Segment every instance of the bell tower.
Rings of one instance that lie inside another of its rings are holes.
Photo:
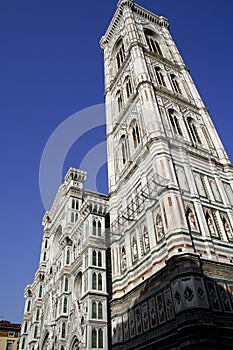
[[[155,343],[160,348],[180,348],[207,349],[210,343],[223,349],[228,347],[229,331],[232,326],[233,256],[233,216],[232,167],[211,119],[186,66],[171,36],[167,19],[156,15],[138,5],[131,0],[120,0],[115,14],[101,42],[104,55],[109,187],[110,222],[112,265],[112,294],[111,309],[113,349],[122,349],[122,343],[127,344],[127,349],[135,348],[135,344],[142,349],[154,349]],[[218,339],[214,329],[218,330]]]

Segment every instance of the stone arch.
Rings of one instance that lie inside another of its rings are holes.
[[[80,343],[77,337],[76,336],[72,339],[71,344],[69,348],[69,350],[78,350],[80,349],[79,344]]]

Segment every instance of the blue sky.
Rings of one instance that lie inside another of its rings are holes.
[[[13,322],[21,322],[24,304],[23,291],[26,284],[32,282],[38,264],[42,233],[41,220],[44,214],[39,187],[39,166],[43,150],[51,134],[65,119],[84,108],[104,102],[103,67],[103,58],[99,43],[116,8],[117,0],[86,1],[68,0],[0,0],[0,95],[1,141],[0,205],[1,225],[0,264],[1,268],[0,289],[0,316]],[[232,19],[233,5],[232,0],[197,0],[193,1],[181,0],[137,0],[138,4],[168,18],[173,36],[194,79],[229,155],[233,159],[232,137],[233,123],[232,113],[233,51],[232,37],[233,31],[233,23]],[[95,132],[91,132],[71,148],[64,162],[63,175],[70,166],[79,166],[82,159],[89,149],[104,140],[104,128],[98,128]],[[103,192],[107,190],[103,167],[99,177],[98,189]]]

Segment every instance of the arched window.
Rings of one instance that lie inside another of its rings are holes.
[[[34,339],[36,339],[38,334],[38,327],[39,326],[35,325],[34,332]]]
[[[172,126],[173,132],[178,135],[183,136],[183,135],[180,125],[179,120],[177,116],[175,111],[173,109],[169,109],[168,112],[170,122]]]
[[[92,254],[92,263],[95,267],[97,264],[97,254],[95,250],[94,250]]]
[[[162,52],[159,44],[157,39],[155,35],[152,31],[148,30],[145,30],[145,33],[146,41],[150,51],[157,54],[162,55]]]
[[[25,338],[23,338],[22,343],[22,347],[20,348],[25,349]]]
[[[115,51],[116,49],[116,61],[117,69],[119,69],[122,65],[125,59],[125,52],[123,42],[121,38],[117,43],[116,46]]]
[[[38,321],[40,317],[40,309],[37,309],[36,314],[36,321]]]
[[[92,348],[97,348],[97,332],[96,328],[93,328],[92,331]]]
[[[68,302],[66,297],[64,298],[63,307],[63,313],[67,313],[68,307]]]
[[[159,85],[166,87],[166,85],[162,71],[160,68],[161,67],[155,67],[155,71],[157,80]]]
[[[46,252],[44,252],[43,257],[43,261],[46,261]]]
[[[100,266],[101,268],[102,264],[102,255],[100,251],[98,253],[98,266]]]
[[[98,290],[102,290],[102,276],[99,272],[98,277]]]
[[[132,136],[133,140],[134,148],[137,148],[140,143],[140,138],[139,129],[137,123],[135,122],[132,126]]]
[[[195,123],[194,119],[190,117],[188,117],[187,120],[189,129],[191,136],[191,138],[194,142],[202,144],[201,143],[201,139],[200,139],[198,131],[196,126]]]
[[[65,338],[66,336],[66,325],[64,321],[62,324],[62,327],[61,338]]]
[[[66,257],[66,264],[69,265],[70,263],[70,250],[67,250]]]
[[[39,286],[39,290],[38,297],[41,298],[42,297],[42,293],[43,289],[42,285]]]
[[[129,76],[127,76],[125,80],[125,83],[126,95],[128,99],[132,93],[132,87],[131,80]]]
[[[98,236],[101,237],[101,223],[102,222],[98,221]]]
[[[24,327],[24,333],[27,333],[27,322],[25,322]]]
[[[121,91],[118,91],[116,95],[117,106],[117,110],[119,114],[120,113],[123,107],[123,100]]]
[[[98,334],[98,348],[103,348],[103,330],[100,328],[99,327]]]
[[[28,300],[27,307],[27,312],[29,312],[31,307],[31,302],[32,301]]]
[[[97,316],[97,305],[96,301],[92,301],[92,318],[95,318],[96,320]]]
[[[174,92],[181,94],[181,90],[179,84],[177,80],[177,77],[173,74],[171,74],[170,77],[171,77],[171,81]]]
[[[121,156],[122,158],[122,164],[125,165],[127,161],[127,152],[126,139],[125,135],[122,135],[120,141]]]
[[[45,243],[45,250],[48,246],[48,240],[46,238]]]
[[[96,220],[93,220],[93,226],[92,224],[93,228],[93,231],[92,229],[93,235],[96,235],[96,228],[97,230]]]
[[[65,277],[64,287],[64,291],[67,292],[68,292],[69,286],[69,282],[68,277]]]
[[[103,317],[103,307],[102,302],[99,302],[98,305],[98,319],[102,319]]]
[[[92,276],[92,289],[96,290],[97,288],[97,276],[95,272],[94,272]]]

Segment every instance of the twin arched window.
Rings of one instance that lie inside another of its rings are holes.
[[[139,130],[138,126],[136,122],[135,121],[132,125],[132,135],[134,148],[136,149],[140,143],[140,137]]]
[[[117,42],[115,50],[116,52],[116,61],[117,69],[119,69],[122,65],[125,59],[125,52],[124,45],[122,39],[121,39]]]
[[[125,79],[125,83],[126,95],[128,99],[132,93],[132,87],[131,80],[129,76],[128,75]]]
[[[102,319],[103,317],[103,306],[102,302],[92,301],[92,318],[98,319]]]
[[[97,290],[102,290],[102,274],[100,273],[97,274],[95,271],[92,276],[92,289],[96,290],[99,289]]]
[[[172,126],[173,132],[178,135],[183,136],[182,130],[180,126],[180,123],[178,117],[176,113],[173,109],[169,109],[168,112],[170,122]]]
[[[94,236],[97,236],[97,234],[100,238],[102,233],[101,221],[99,220],[94,219],[92,224],[93,228],[92,226],[93,230],[92,231]]]
[[[201,140],[196,126],[195,123],[194,119],[190,117],[188,117],[187,120],[188,125],[190,134],[191,134],[191,139],[195,142],[201,144]]]
[[[92,259],[92,264],[95,266],[97,266],[97,263],[100,268],[102,265],[102,255],[100,251],[97,253],[95,249],[93,252]]]
[[[165,84],[164,76],[160,67],[155,67],[155,71],[157,80],[159,85],[166,87],[166,82]]]
[[[171,77],[171,81],[174,92],[181,94],[182,94],[181,91],[177,78],[174,74],[171,74],[170,77]]]
[[[155,34],[150,30],[146,29],[144,33],[145,33],[146,41],[150,51],[154,53],[158,54],[162,56],[162,52],[158,41]]]
[[[98,330],[94,327],[92,330],[92,348],[97,348],[97,344],[98,346],[98,348],[103,348],[103,331],[100,327]]]

